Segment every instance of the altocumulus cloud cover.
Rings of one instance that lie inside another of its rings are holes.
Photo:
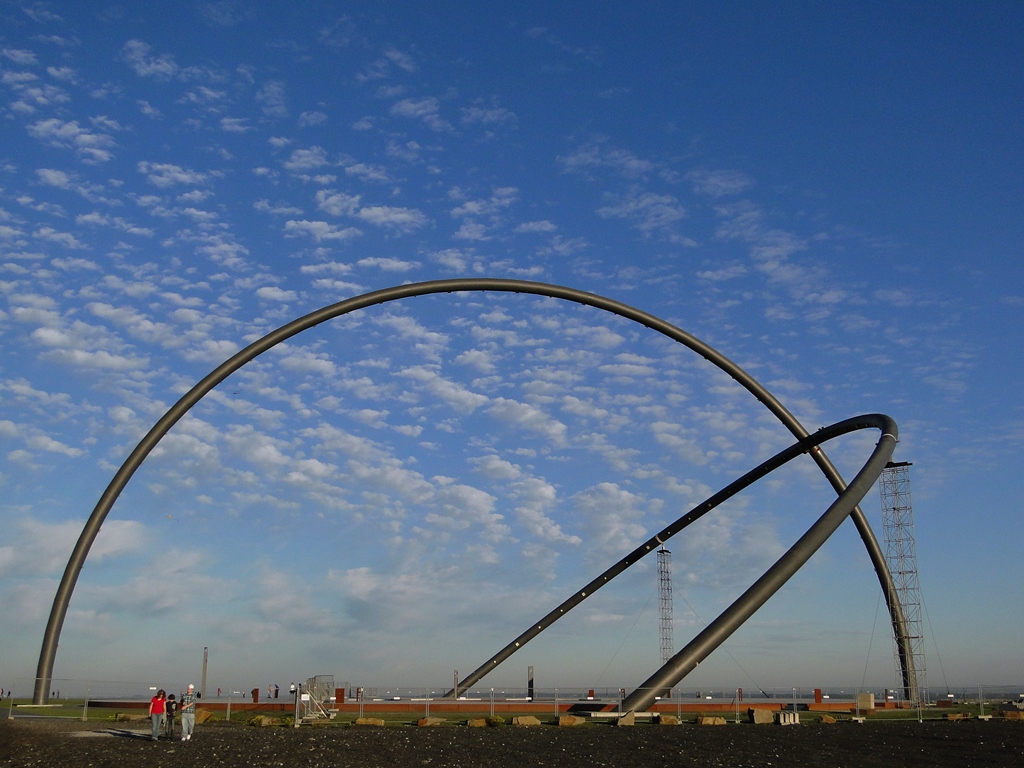
[[[0,31],[0,613],[4,618],[0,681],[31,679],[54,589],[78,532],[116,467],[167,407],[219,362],[273,328],[330,302],[410,281],[477,276],[542,280],[603,294],[657,315],[709,342],[765,383],[811,429],[867,410],[890,413],[902,427],[896,459],[911,461],[931,687],[1019,681],[1022,614],[1013,591],[989,589],[1017,570],[1023,534],[1016,483],[1022,460],[1022,109],[1022,7],[1010,2],[938,10],[869,2],[854,8],[659,3],[641,10],[609,3],[374,4],[342,10],[337,4],[222,1],[113,6],[60,2],[3,2]],[[687,350],[618,317],[564,302],[502,293],[464,293],[406,300],[351,314],[288,341],[229,378],[175,427],[129,484],[98,538],[72,600],[54,673],[65,680],[186,681],[210,646],[210,684],[227,689],[328,673],[357,684],[446,685],[454,668],[467,671],[637,543],[790,441],[785,432],[747,393]],[[850,524],[689,680],[702,687],[892,684],[893,668],[876,579]],[[726,606],[822,512],[833,494],[808,460],[787,467],[673,540],[677,647]],[[494,673],[494,685],[522,685],[530,663],[543,685],[632,686],[660,663],[654,563],[642,563]],[[849,436],[827,450],[848,477],[866,456],[874,436]],[[878,494],[862,505],[881,537]]]

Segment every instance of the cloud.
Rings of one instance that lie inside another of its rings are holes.
[[[21,49],[4,48],[0,50],[0,55],[10,60],[20,66],[33,66],[38,63],[37,58],[35,53],[30,51]]]
[[[287,291],[274,286],[265,286],[257,289],[256,294],[259,298],[271,301],[280,302],[290,302],[294,301],[298,298],[298,294],[294,291]]]
[[[31,124],[27,129],[30,135],[50,145],[74,150],[82,162],[89,164],[105,163],[113,158],[113,153],[107,149],[116,145],[111,135],[100,132],[92,132],[81,127],[77,121],[66,122],[56,118],[51,118]]]
[[[392,115],[420,120],[433,130],[437,132],[445,132],[453,130],[451,124],[439,115],[440,104],[437,98],[428,97],[419,100],[409,99],[404,99],[394,104],[390,110]]]
[[[29,518],[12,522],[9,533],[12,544],[0,548],[0,575],[46,575],[60,573],[64,568],[76,541],[82,532],[84,521],[72,520],[60,523],[49,523]],[[145,528],[140,522],[114,519],[108,519],[101,528],[89,553],[89,561],[94,564],[107,559],[114,559],[142,551],[149,537]]]
[[[405,233],[425,226],[429,221],[422,212],[414,209],[386,206],[361,206],[361,196],[338,192],[332,189],[317,191],[316,196],[318,208],[334,216],[349,216],[374,225],[396,230]]]
[[[288,170],[296,173],[311,171],[321,167],[328,163],[326,153],[324,149],[318,146],[314,146],[308,149],[297,149],[292,152],[288,160],[283,163],[284,167]]]
[[[318,111],[314,111],[310,112],[301,112],[298,121],[299,128],[320,125],[326,122],[328,118],[325,113]]]
[[[475,106],[461,109],[462,116],[460,122],[466,125],[480,124],[485,125],[494,125],[506,123],[513,124],[517,122],[517,116],[511,111],[501,107],[484,107]]]
[[[542,436],[556,446],[562,446],[566,444],[567,426],[536,406],[511,399],[502,397],[491,400],[487,412],[500,420]]]
[[[55,243],[69,249],[85,249],[87,246],[69,233],[57,231],[50,227],[44,226],[32,234],[35,238],[49,242]]]
[[[369,206],[358,209],[357,215],[360,220],[379,226],[405,232],[409,232],[422,227],[428,223],[427,217],[421,212],[414,209],[385,206]]]
[[[285,223],[284,231],[287,237],[308,236],[319,242],[326,241],[344,241],[363,234],[356,228],[346,228],[340,229],[336,226],[324,221],[290,220]]]
[[[278,118],[288,117],[288,112],[284,81],[273,80],[268,82],[255,94],[255,99],[261,106],[262,111],[267,117]]]
[[[411,270],[419,267],[420,263],[391,258],[384,258],[372,257],[359,260],[356,264],[361,267],[374,267],[387,272],[402,272]]]
[[[208,174],[183,168],[177,165],[166,163],[150,163],[146,161],[140,161],[137,165],[137,170],[146,175],[149,182],[157,187],[166,188],[178,185],[199,185],[205,183]]]
[[[453,408],[458,414],[469,414],[488,403],[488,397],[472,391],[460,383],[443,377],[435,370],[427,366],[417,366],[403,369],[398,376],[417,382],[423,390]]]
[[[220,27],[232,27],[244,22],[251,11],[244,11],[237,7],[236,3],[231,0],[215,0],[211,2],[199,2],[199,8],[200,14],[206,22],[213,26]]]
[[[559,157],[558,161],[566,172],[580,173],[595,169],[610,169],[628,178],[640,177],[657,171],[658,167],[651,161],[639,158],[629,151],[612,147],[602,140],[582,145],[569,155]]]
[[[551,232],[557,230],[557,226],[551,222],[546,220],[525,222],[515,227],[514,232],[519,233],[532,233]]]
[[[646,499],[621,488],[616,483],[604,482],[572,496],[571,500],[580,519],[582,528],[586,533],[588,557],[601,561],[612,560],[620,558],[641,543],[648,536],[642,521],[645,516]]]
[[[122,59],[141,77],[154,77],[165,80],[173,77],[178,74],[179,68],[171,54],[163,54],[159,56],[151,55],[151,46],[141,41],[133,39],[127,42],[122,49]]]
[[[250,118],[235,118],[223,117],[220,122],[222,131],[232,133],[245,133],[256,129],[246,124]]]
[[[696,193],[705,195],[715,198],[738,194],[751,188],[754,184],[753,180],[741,172],[733,170],[696,170],[686,174],[686,179],[691,182]]]
[[[626,196],[612,197],[611,204],[598,208],[597,213],[603,218],[625,218],[646,237],[658,233],[671,239],[678,239],[676,232],[676,225],[687,217],[686,211],[678,199],[670,195],[660,195],[634,188]]]

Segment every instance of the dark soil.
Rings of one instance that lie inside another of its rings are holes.
[[[49,722],[28,720],[0,721],[0,766],[116,766],[120,768],[302,766],[310,768],[393,768],[404,766],[518,768],[537,766],[683,766],[822,766],[849,768],[905,766],[966,767],[1024,766],[1024,722],[995,719],[989,722],[907,721],[803,725],[645,726],[618,728],[607,725],[473,728],[451,725],[423,728],[407,726],[369,727],[252,727],[220,723],[198,726],[192,741],[149,741],[148,731],[133,723],[129,728],[71,721]]]

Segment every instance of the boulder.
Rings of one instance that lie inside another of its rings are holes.
[[[582,717],[574,715],[561,715],[558,720],[558,725],[561,727],[571,727],[583,725],[586,721],[586,719]]]
[[[423,717],[416,722],[419,727],[425,727],[438,726],[442,725],[446,722],[445,718],[437,717]]]
[[[488,720],[485,718],[475,718],[473,719],[468,719],[465,724],[469,727],[488,727]]]
[[[755,724],[769,724],[774,723],[774,713],[770,710],[759,708],[748,708],[747,713],[749,722]]]
[[[679,719],[676,715],[666,714],[659,714],[657,717],[657,723],[661,725],[679,725],[680,723]]]

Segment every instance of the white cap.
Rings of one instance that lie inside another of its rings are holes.
[[[189,690],[193,690],[194,689],[194,685],[193,684],[189,684],[188,687]]]

